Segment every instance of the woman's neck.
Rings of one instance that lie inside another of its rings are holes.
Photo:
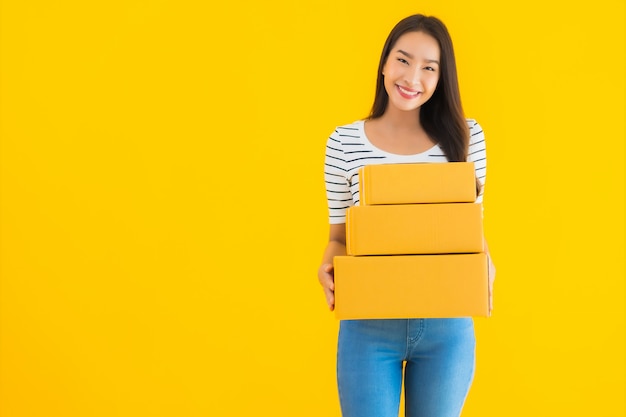
[[[391,111],[387,111],[380,117],[366,122],[365,127],[365,132],[370,142],[378,148],[391,153],[403,155],[409,155],[423,152],[431,148],[436,143],[424,130],[419,120],[419,111],[405,112]]]
[[[381,125],[385,127],[386,130],[391,131],[403,132],[412,131],[423,131],[419,116],[419,108],[414,111],[404,111],[388,108],[385,112],[379,119]]]

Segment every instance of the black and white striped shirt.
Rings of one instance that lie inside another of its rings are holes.
[[[437,144],[428,150],[418,154],[408,155],[400,155],[386,152],[374,146],[368,139],[364,131],[364,121],[360,120],[348,125],[337,127],[330,136],[327,142],[324,173],[329,211],[329,218],[330,224],[338,224],[345,223],[346,209],[354,205],[359,205],[359,186],[358,169],[364,165],[375,164],[428,162],[437,163],[448,162],[443,150]],[[477,179],[484,185],[486,174],[486,154],[483,130],[475,120],[467,119],[470,132],[470,140],[467,162],[474,162]],[[482,203],[482,192],[477,198],[476,203]]]

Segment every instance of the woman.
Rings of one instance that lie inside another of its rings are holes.
[[[438,18],[415,15],[401,20],[390,33],[383,48],[379,64],[375,98],[371,113],[367,119],[337,128],[329,138],[326,151],[325,176],[330,216],[330,236],[318,274],[329,308],[334,309],[333,257],[346,254],[345,212],[348,207],[359,204],[358,168],[368,164],[424,162],[436,163],[466,161],[474,162],[478,195],[476,203],[481,203],[486,170],[486,158],[483,131],[476,121],[465,119],[461,105],[454,54],[451,39],[445,26]],[[412,319],[398,320],[345,320],[340,323],[337,360],[337,378],[343,417],[397,417],[402,384],[404,376],[406,417],[446,417],[459,416],[472,381],[474,372],[475,342],[472,318],[436,319]],[[495,272],[490,260],[490,278]]]

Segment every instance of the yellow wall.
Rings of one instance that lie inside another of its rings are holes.
[[[337,321],[327,311],[315,274],[327,234],[322,168],[325,140],[335,126],[363,117],[371,105],[377,59],[385,37],[397,19],[418,11],[436,15],[448,24],[456,47],[466,115],[477,118],[486,131],[490,161],[485,209],[487,237],[498,268],[494,317],[477,321],[479,367],[464,416],[624,416],[624,1],[597,0],[576,6],[569,2],[400,1],[365,4],[361,1],[239,1],[218,3],[186,0],[38,1],[2,0],[0,383],[1,417],[170,416],[339,416],[334,375]]]

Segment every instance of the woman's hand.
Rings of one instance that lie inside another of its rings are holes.
[[[318,271],[318,279],[323,289],[325,295],[326,301],[329,307],[330,311],[334,311],[334,268],[332,264],[326,263],[321,265]]]
[[[321,266],[318,270],[318,279],[323,289],[329,309],[333,312],[335,305],[335,300],[334,291],[335,287],[334,280],[334,271],[333,262],[335,256],[339,256],[346,255],[346,229],[345,222],[341,224],[330,224],[329,241],[324,253]]]

